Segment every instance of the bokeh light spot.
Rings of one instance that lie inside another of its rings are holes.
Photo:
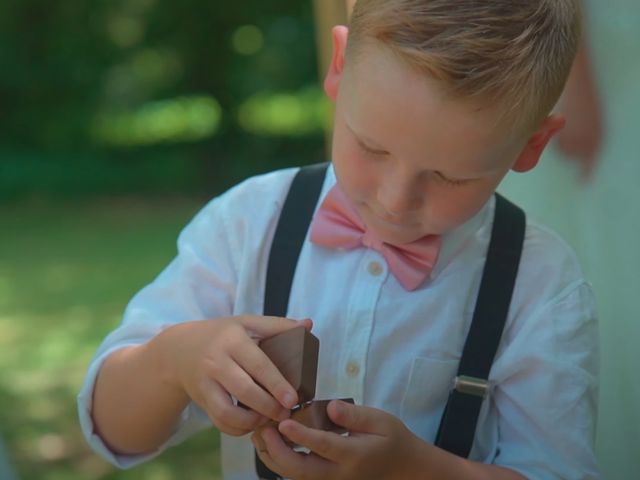
[[[144,27],[140,19],[130,16],[120,15],[122,16],[115,16],[108,19],[106,27],[110,38],[115,45],[125,48],[132,46],[138,43],[142,40],[144,33]]]
[[[93,135],[99,142],[113,146],[135,146],[201,140],[214,135],[220,124],[222,116],[222,110],[219,104],[213,97],[205,96],[181,97],[167,100],[151,102],[134,111],[102,114],[95,121],[93,127]]]
[[[304,89],[299,92],[270,94],[266,93],[260,93],[250,98],[241,105],[238,116],[239,123],[246,131],[257,134],[272,136],[302,136],[322,132],[328,123],[330,110],[328,101],[318,87]]]
[[[264,44],[264,36],[261,30],[257,27],[253,25],[244,25],[235,30],[232,36],[232,45],[235,52],[244,55],[252,55],[260,51]]]

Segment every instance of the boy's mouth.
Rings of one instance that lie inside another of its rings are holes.
[[[390,216],[387,214],[379,214],[373,210],[372,212],[377,221],[385,225],[397,228],[409,228],[416,227],[419,223],[411,218],[394,216]]]

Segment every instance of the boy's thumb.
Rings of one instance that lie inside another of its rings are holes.
[[[331,420],[336,424],[346,429],[351,432],[374,433],[379,429],[378,425],[376,429],[376,423],[379,416],[376,409],[359,405],[355,405],[339,400],[332,400],[327,407],[328,414]]]

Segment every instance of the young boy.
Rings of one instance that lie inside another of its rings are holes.
[[[294,479],[480,478],[503,479],[598,478],[593,451],[596,387],[596,325],[591,290],[569,248],[549,231],[529,221],[508,317],[489,377],[490,388],[479,415],[473,447],[467,459],[433,445],[469,329],[491,235],[497,185],[510,169],[523,172],[534,168],[548,141],[563,127],[563,117],[549,114],[563,87],[579,39],[579,12],[575,0],[458,0],[358,0],[349,26],[333,29],[334,55],[325,83],[326,93],[336,106],[332,158],[314,218],[297,263],[287,314],[290,319],[262,316],[268,255],[281,208],[296,169],[283,170],[248,180],[208,204],[180,234],[177,258],[129,303],[122,325],[106,338],[93,361],[79,399],[81,423],[90,444],[107,459],[123,467],[133,466],[213,423],[222,433],[223,472],[228,479],[256,479],[253,447],[269,470]],[[257,346],[257,340],[312,322],[321,346],[316,398],[354,397],[355,405],[334,401],[327,408],[331,419],[351,432],[348,437],[305,427],[287,418],[297,400],[295,392]],[[419,248],[421,265],[408,272],[397,271],[388,251]],[[346,231],[363,230],[358,246],[334,241]],[[311,449],[307,456],[293,451],[284,438]],[[332,228],[327,219],[340,211],[344,214]]]

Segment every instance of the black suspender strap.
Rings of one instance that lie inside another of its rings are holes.
[[[285,317],[287,313],[290,291],[299,255],[321,192],[324,181],[328,163],[322,163],[301,168],[293,179],[279,218],[271,248],[267,269],[263,315]],[[273,480],[282,478],[267,468],[256,454],[255,459],[256,471],[260,479]]]
[[[264,315],[285,317],[287,313],[290,290],[299,256],[306,235],[322,188],[328,164],[324,163],[304,167],[299,170],[293,180],[283,207],[272,244],[267,269],[264,309]]]
[[[472,447],[481,406],[488,391],[488,382],[489,374],[502,334],[508,313],[520,260],[525,230],[525,215],[522,210],[501,196],[496,194],[495,212],[491,238],[472,321],[464,346],[456,378],[441,420],[435,444],[448,451],[463,457],[468,457]]]

